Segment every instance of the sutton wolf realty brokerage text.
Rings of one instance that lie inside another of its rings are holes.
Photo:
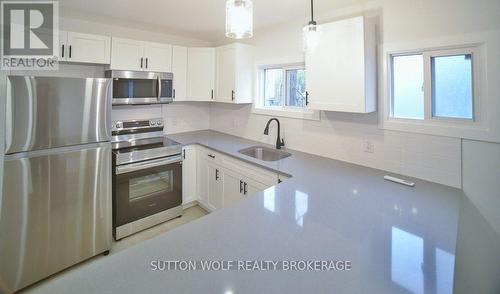
[[[150,262],[150,269],[153,271],[229,271],[233,270],[242,271],[347,271],[351,270],[351,261],[317,260],[285,260],[281,261],[251,260],[226,260],[228,261],[214,260],[191,261],[187,260],[154,260]]]

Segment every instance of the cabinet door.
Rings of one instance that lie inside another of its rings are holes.
[[[167,44],[152,43],[146,42],[144,49],[144,69],[148,71],[161,72],[172,72],[172,46]]]
[[[59,46],[58,51],[56,55],[59,59],[61,61],[66,61],[67,59],[68,46],[67,45],[68,33],[69,32],[60,30],[59,33]]]
[[[187,71],[188,55],[188,51],[187,47],[173,46],[172,59],[173,84],[174,96],[175,101],[186,101],[187,99],[186,95],[187,87]]]
[[[230,205],[243,199],[244,195],[243,193],[244,183],[242,179],[242,175],[227,169],[223,169],[223,176],[224,180],[223,185],[223,206],[226,207]]]
[[[213,98],[214,84],[215,48],[189,48],[188,51],[188,99],[199,101],[211,101]]]
[[[117,38],[112,38],[112,43],[111,64],[110,68],[116,70],[129,70],[142,71],[144,66],[143,53],[143,42],[141,41],[125,39]]]
[[[246,196],[250,196],[255,194],[266,189],[271,186],[252,180],[248,178],[242,180],[247,184],[244,190],[244,195]]]
[[[223,177],[222,170],[220,166],[209,163],[207,165],[208,170],[207,175],[208,173],[208,181],[207,179],[208,185],[208,208],[212,210],[216,210],[223,207]]]
[[[91,63],[108,64],[110,63],[110,58],[111,38],[107,36],[72,32],[68,32],[67,35],[67,61]]]
[[[182,182],[183,205],[191,202],[197,200],[197,151],[195,146],[185,146],[182,151],[183,161],[182,172],[183,178],[182,176],[183,184]]]
[[[332,111],[355,112],[361,113],[374,111],[375,97],[371,90],[375,85],[366,88],[367,82],[371,83],[375,82],[376,78],[371,70],[367,73],[365,65],[367,58],[375,59],[373,38],[365,38],[364,18],[362,16],[325,24],[322,24],[322,35],[315,50],[306,52],[306,76],[309,108],[314,109]],[[365,46],[370,47],[370,53],[365,54]],[[371,30],[369,34],[375,34]],[[369,99],[368,103],[365,99]]]
[[[227,47],[223,47],[217,48],[216,55],[216,83],[215,100],[221,102],[231,102],[234,100],[235,82],[235,63],[236,49],[232,47]]]

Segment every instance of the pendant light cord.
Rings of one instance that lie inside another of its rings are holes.
[[[313,0],[311,0],[311,22],[310,20],[309,25],[316,25],[316,21],[315,23],[314,18]]]
[[[314,22],[314,18],[313,5],[313,0],[311,0],[311,22]]]

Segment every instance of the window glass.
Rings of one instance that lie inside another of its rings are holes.
[[[305,84],[305,69],[292,69],[290,70],[286,70],[286,97],[285,104],[286,106],[301,107],[305,107],[305,97],[306,93]]]
[[[393,56],[392,61],[392,84],[393,88],[392,101],[392,116],[397,118],[418,119],[424,119],[424,90],[423,92],[424,74],[423,57],[420,53],[419,55]]]
[[[264,107],[275,106],[283,106],[283,95],[282,91],[283,87],[283,82],[284,78],[282,69],[264,69]]]
[[[472,80],[472,57],[470,53],[465,55],[432,57],[431,61],[432,73],[432,108],[433,116],[440,117],[469,119],[473,119],[473,103]]]

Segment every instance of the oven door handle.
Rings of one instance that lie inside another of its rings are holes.
[[[182,162],[182,157],[183,156],[180,155],[172,157],[158,159],[154,160],[150,160],[146,162],[135,163],[119,166],[118,165],[115,169],[115,174],[119,175],[120,174],[128,173],[132,172],[146,169],[174,163],[181,162]]]

